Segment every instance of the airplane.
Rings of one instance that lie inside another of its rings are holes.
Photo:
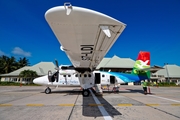
[[[148,74],[149,74],[148,70],[141,71],[139,68],[140,62],[136,63],[134,68],[132,74],[126,74],[114,72],[95,71],[96,68],[106,54],[121,34],[127,25],[109,16],[99,12],[92,10],[80,7],[72,6],[71,3],[64,3],[64,6],[60,6],[54,7],[46,11],[45,18],[50,27],[61,45],[60,49],[66,53],[72,64],[72,66],[58,66],[58,62],[56,61],[57,68],[55,73],[48,72],[48,75],[34,79],[33,81],[35,84],[39,84],[46,85],[45,93],[47,94],[51,93],[50,86],[66,85],[71,84],[76,84],[81,86],[83,90],[82,89],[82,94],[84,97],[88,97],[90,93],[89,89],[99,84],[101,85],[106,84],[114,84],[128,82],[134,82],[138,81],[142,79],[148,79]],[[142,60],[147,64],[146,68],[149,67],[150,61],[150,52],[140,52],[138,60]],[[148,62],[144,61],[148,60]]]
[[[132,82],[140,82],[141,80],[145,80],[150,79],[150,53],[145,51],[140,51],[140,52],[133,68],[132,72],[130,73],[111,72],[107,71],[97,71],[81,73],[77,72],[73,66],[66,65],[62,65],[55,69],[59,69],[57,71],[53,73],[50,71],[48,71],[48,75],[40,77],[37,78],[32,81],[36,84],[47,86],[48,86],[45,90],[46,95],[47,94],[51,93],[51,91],[50,87],[55,86],[78,86],[85,87],[81,85],[83,85],[94,84],[92,85],[99,84],[102,86],[111,85],[115,85],[127,83]],[[143,60],[143,56],[141,56],[142,54],[147,56],[146,57],[145,62],[147,58],[148,60],[149,61],[145,63],[143,68],[141,67],[139,67],[141,63],[142,62],[138,62]],[[89,96],[89,92],[87,88],[86,90],[83,90],[82,95],[85,97]],[[57,60],[56,62],[56,66],[58,66]],[[59,76],[58,79],[57,81],[57,76]],[[82,83],[85,82],[85,84]],[[89,84],[88,82],[89,80]]]

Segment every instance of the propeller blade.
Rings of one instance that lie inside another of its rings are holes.
[[[59,61],[55,60],[56,67],[59,68],[58,62]]]
[[[59,71],[56,72],[56,78],[57,76],[56,81],[57,83],[59,80]]]
[[[59,61],[55,60],[56,68],[57,66],[56,78],[56,82],[60,81],[59,80],[59,67],[58,62]]]

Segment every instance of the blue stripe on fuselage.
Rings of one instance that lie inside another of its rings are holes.
[[[114,72],[104,72],[110,74],[121,79],[122,80],[126,83],[127,82],[138,82],[142,80],[148,79],[148,77],[147,76],[143,76],[131,74],[124,73]]]

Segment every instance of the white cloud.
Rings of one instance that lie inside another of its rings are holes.
[[[3,55],[7,55],[2,51],[0,49],[0,56]]]
[[[15,47],[12,52],[13,54],[17,55],[21,55],[27,57],[31,57],[31,53],[29,52],[27,52],[22,49],[18,47]]]

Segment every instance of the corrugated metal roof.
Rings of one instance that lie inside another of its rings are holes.
[[[180,66],[174,65],[165,65],[163,68],[165,69],[162,69],[156,72],[158,75],[164,75],[165,77],[175,77],[180,78]],[[168,73],[168,74],[167,75],[167,73]],[[168,75],[169,75],[170,76],[168,76]]]
[[[135,61],[129,58],[119,58],[119,57],[115,55],[111,58],[103,58],[103,59],[97,67],[96,69],[100,69],[101,67],[106,68],[133,68],[133,67],[135,63]]]
[[[1,74],[0,76],[18,76],[21,71],[27,70],[31,70],[36,71],[39,76],[43,75],[47,75],[47,74],[50,69],[53,73],[55,70],[55,64],[54,66],[53,62],[41,62],[32,66],[26,66],[22,68],[19,69],[7,74]]]

